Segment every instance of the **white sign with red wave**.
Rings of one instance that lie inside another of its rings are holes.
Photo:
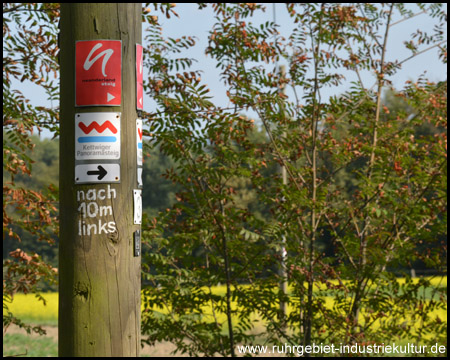
[[[121,147],[120,122],[121,114],[114,112],[98,112],[94,113],[79,113],[75,115],[75,160],[116,160],[120,159],[120,145]]]
[[[136,122],[136,141],[137,147],[136,145],[137,153],[137,179],[138,187],[141,188],[143,187],[142,173],[143,169],[142,167],[143,163],[143,123],[142,119],[137,119]]]
[[[137,165],[142,167],[143,163],[143,144],[142,139],[143,135],[142,130],[143,132],[142,125],[142,120],[137,118],[136,123],[136,129],[137,157]]]

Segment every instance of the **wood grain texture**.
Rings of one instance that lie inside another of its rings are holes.
[[[60,233],[59,268],[59,356],[139,356],[140,342],[140,257],[133,257],[133,232],[140,229],[140,225],[133,225],[133,189],[137,189],[136,168],[136,100],[135,45],[142,42],[141,4],[91,3],[63,3],[61,7],[60,46],[61,77],[60,176]],[[74,185],[75,135],[75,114],[81,112],[121,112],[121,182],[117,184],[96,184]],[[75,107],[75,42],[79,40],[92,40],[97,39],[122,40],[122,105],[118,107]],[[95,224],[98,234],[89,234],[81,229],[94,229]],[[113,227],[106,227],[103,222],[115,223],[115,231],[110,232]],[[96,203],[88,208],[88,214],[97,216],[86,216],[86,208],[90,202]],[[85,205],[79,210],[84,198]]]

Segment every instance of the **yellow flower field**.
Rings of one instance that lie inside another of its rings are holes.
[[[33,295],[31,294],[15,294],[12,304],[8,304],[10,311],[17,317],[26,322],[35,324],[46,325],[57,325],[58,313],[58,293],[42,293],[47,302],[46,306]],[[447,309],[441,309],[432,311],[429,315],[433,320],[438,316],[442,321],[446,321],[447,317]],[[443,277],[441,278],[435,278],[431,280],[433,286],[447,287],[447,277]],[[226,291],[224,286],[219,286],[212,289],[212,291],[216,294],[224,295]],[[333,297],[325,297],[325,303],[326,307],[332,308],[334,304]],[[226,315],[223,313],[216,313],[216,316],[219,322],[226,323]],[[211,307],[207,306],[204,310],[206,314],[210,313],[211,320],[213,319]],[[255,314],[254,321],[259,323],[257,314]],[[166,313],[168,309],[162,309],[161,312]],[[400,283],[404,282],[404,279],[398,279]]]
[[[53,292],[51,293],[42,293],[42,295],[48,303],[44,306],[43,302],[38,300],[33,294],[21,294],[19,293],[14,296],[12,303],[8,304],[9,309],[13,314],[15,316],[26,322],[43,325],[56,325],[58,318],[58,292]]]

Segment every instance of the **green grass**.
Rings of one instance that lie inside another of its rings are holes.
[[[56,342],[53,338],[36,335],[30,336],[16,333],[12,334],[7,334],[3,338],[3,356],[10,356],[14,355],[16,356],[39,357],[47,357],[49,356],[54,357],[58,356],[58,347]]]

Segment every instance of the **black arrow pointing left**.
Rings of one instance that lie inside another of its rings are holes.
[[[98,180],[102,180],[107,174],[107,171],[100,165],[98,165],[97,169],[99,170],[97,171],[87,171],[87,175],[98,175]]]

